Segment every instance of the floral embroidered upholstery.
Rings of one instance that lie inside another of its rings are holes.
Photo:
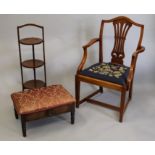
[[[61,106],[75,103],[75,99],[72,97],[68,91],[64,89],[62,85],[53,85],[51,86],[45,87],[37,89],[29,90],[22,92],[13,93],[11,96],[16,110],[18,114],[27,114],[35,112],[37,112],[45,110],[50,109]]]
[[[98,63],[91,66],[92,67],[87,68],[80,72],[80,74],[94,78],[95,78],[111,82],[123,85],[124,84],[125,84],[129,71],[129,67],[123,65],[117,64],[108,63],[104,63],[100,64]]]

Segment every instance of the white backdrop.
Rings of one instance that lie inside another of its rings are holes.
[[[10,93],[21,90],[21,78],[19,60],[19,56],[17,38],[17,25],[21,25],[27,23],[34,23],[45,26],[45,43],[47,72],[47,79],[48,85],[52,84],[61,83],[74,95],[74,76],[83,54],[82,45],[88,42],[91,38],[98,37],[101,20],[115,17],[119,15],[0,15],[0,125],[0,139],[9,140],[24,140],[21,135],[20,121],[14,119],[13,105],[10,96]],[[143,44],[146,48],[146,51],[140,55],[137,64],[134,87],[134,94],[132,102],[125,115],[125,119],[123,124],[118,123],[117,114],[112,111],[89,104],[84,104],[78,109],[76,109],[76,122],[74,126],[69,126],[66,122],[68,119],[68,115],[64,115],[66,118],[64,122],[62,118],[57,121],[51,121],[54,123],[47,123],[51,120],[43,121],[39,121],[29,126],[29,135],[27,140],[97,140],[155,140],[154,128],[155,114],[154,102],[155,64],[154,57],[155,59],[155,36],[155,20],[154,15],[126,15],[136,21],[145,25],[145,28]],[[125,49],[127,58],[125,64],[130,65],[130,59],[129,59],[137,41],[138,32],[135,28],[130,30]],[[112,27],[106,27],[106,30],[104,43],[105,61],[108,61],[113,44]],[[89,61],[87,61],[87,66],[97,61],[98,57],[97,45],[96,45],[89,49]],[[83,83],[82,88],[81,96],[85,96],[96,87],[85,84]],[[101,99],[108,100],[117,102],[118,94],[113,93],[112,96],[105,97],[106,93],[97,97]],[[22,46],[24,59],[31,57],[31,48],[26,46]],[[25,80],[32,78],[33,72],[26,69],[24,74]],[[37,74],[38,78],[42,78],[42,68],[39,68]],[[41,57],[40,45],[36,49],[36,54]],[[32,31],[31,31],[26,35],[32,35]]]
[[[86,43],[91,39],[99,36],[100,23],[102,19],[108,19],[119,15],[0,15],[0,82],[0,97],[9,97],[10,93],[12,92],[21,90],[21,78],[19,60],[18,46],[17,41],[17,31],[16,29],[17,25],[21,25],[27,23],[35,23],[44,26],[45,30],[45,50],[46,54],[47,74],[47,81],[48,85],[58,83],[63,84],[74,96],[74,76],[76,72],[77,67],[80,62],[83,53],[82,49],[82,45]],[[148,84],[152,84],[155,80],[155,45],[155,15],[125,15],[130,18],[140,23],[145,25],[144,36],[143,44],[146,48],[145,52],[139,56],[135,78],[135,84],[139,84],[141,87],[144,83]],[[131,33],[129,33],[129,40],[126,41],[128,45],[124,48],[127,50],[127,64],[130,64],[130,60],[128,56],[130,56],[129,52],[133,52],[133,46],[136,40],[136,35],[139,33],[135,30],[131,30]],[[113,40],[111,34],[111,29],[107,27],[107,34],[106,32],[107,43],[104,48],[106,53],[105,58],[108,59],[111,51]],[[91,48],[88,63],[92,63],[97,61],[97,52],[98,48],[95,44],[94,48]],[[29,70],[25,70],[25,78],[30,79],[33,74]],[[23,54],[25,54],[25,58],[31,55],[31,51],[24,52],[24,50],[28,50],[28,47],[23,47]],[[42,70],[38,68],[37,76],[38,74],[38,78],[42,78]],[[84,90],[89,90],[90,86],[82,87],[86,89]],[[83,96],[88,91],[82,91]],[[41,55],[40,50],[37,54]]]

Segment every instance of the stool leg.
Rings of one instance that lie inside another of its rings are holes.
[[[15,118],[18,119],[18,115],[16,109],[14,107],[14,110]]]
[[[71,111],[71,124],[74,124],[75,114],[75,106],[72,106]]]
[[[26,122],[24,116],[21,115],[21,121],[22,129],[23,137],[26,137]]]

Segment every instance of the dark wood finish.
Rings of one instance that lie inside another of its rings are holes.
[[[47,82],[46,81],[46,71],[45,54],[44,36],[44,28],[45,27],[30,23],[28,24],[22,25],[17,27],[18,42],[19,50],[20,64],[21,70],[22,86],[22,90],[27,89],[39,88],[45,86],[46,86]],[[21,29],[25,28],[26,27],[31,27],[29,26],[34,27],[41,29],[41,32],[42,38],[34,37],[22,38],[21,40],[20,33]],[[22,61],[21,46],[22,45],[28,45],[32,46],[32,54],[33,58],[32,60],[28,60]],[[24,82],[23,71],[23,67],[30,68],[34,69],[33,70],[34,78],[35,79],[30,81]],[[37,44],[42,44],[43,48],[43,60],[41,60],[35,59],[35,45],[39,45]],[[36,73],[36,68],[40,67],[43,66],[44,66],[44,82],[42,82],[39,80],[37,80]]]
[[[55,116],[63,113],[70,112],[71,114],[71,124],[74,124],[75,112],[75,104],[73,103],[71,104],[65,105],[58,107],[42,111],[33,113],[31,114],[25,114],[21,115],[21,121],[22,129],[23,137],[26,137],[26,124],[27,122],[37,120],[43,118]]]
[[[124,49],[124,45],[127,34],[129,30],[132,25],[132,23],[128,22],[127,23],[125,17],[124,19],[116,20],[113,21],[114,28],[115,34],[115,40],[114,47],[111,54],[112,57],[111,62],[114,63],[123,64],[123,59],[125,56]]]
[[[25,116],[21,115],[21,121],[22,129],[23,137],[26,137],[26,123]]]
[[[71,108],[71,124],[74,124],[75,118],[75,106],[74,104]]]
[[[42,27],[42,31],[43,45],[43,52],[44,66],[44,78],[45,84],[47,87],[47,83],[46,72],[46,63],[45,59],[46,61],[45,54],[45,47],[44,34],[44,27]]]
[[[30,38],[24,38],[20,40],[20,43],[24,45],[35,45],[39,44],[43,42],[43,40],[39,38],[32,37]]]
[[[100,30],[99,38],[92,39],[89,43],[83,46],[84,54],[83,52],[83,57],[79,66],[78,67],[77,72],[75,76],[75,89],[76,103],[76,107],[79,107],[79,103],[80,104],[86,101],[89,102],[100,105],[113,110],[119,111],[120,115],[119,121],[122,122],[123,120],[123,116],[128,104],[132,97],[133,82],[136,65],[136,63],[139,53],[140,53],[144,52],[145,48],[141,45],[142,43],[143,36],[144,30],[144,25],[135,22],[128,18],[123,16],[121,16],[108,20],[102,20]],[[125,62],[123,60],[125,56],[124,46],[127,35],[128,32],[131,27],[134,26],[138,27],[140,30],[139,40],[135,51],[132,55],[130,68],[129,73],[126,84],[125,85],[121,85],[110,82],[97,79],[82,75],[80,73],[83,69],[87,59],[88,48],[94,44],[99,42],[99,63],[103,63],[103,45],[102,43],[103,39],[103,35],[104,25],[109,23],[113,24],[114,30],[114,38],[115,40],[113,49],[111,53],[112,58],[111,59],[111,63],[122,64]],[[120,106],[118,107],[114,107],[114,106],[90,99],[93,95],[96,95],[96,93],[92,94],[81,100],[80,99],[80,82],[85,82],[91,84],[93,84],[99,86],[100,92],[103,92],[103,87],[114,89],[121,92],[121,97]],[[127,103],[125,103],[126,93],[128,90],[129,94]]]
[[[31,60],[27,60],[22,62],[22,66],[26,67],[27,68],[36,68],[40,67],[44,65],[44,62],[41,60],[37,59],[36,58],[34,62],[32,58]]]
[[[26,81],[23,85],[25,90],[26,89],[30,89],[37,88],[45,87],[46,86],[45,82],[44,82],[40,80],[28,80],[30,81]]]
[[[119,121],[122,122],[123,120],[123,116],[125,109],[125,105],[126,105],[125,101],[126,97],[126,89],[124,89],[126,88],[122,89],[121,94],[120,108],[120,116]]]
[[[15,118],[18,119],[18,115],[15,108],[14,109]]]
[[[36,77],[36,70],[37,69],[33,68],[34,78],[34,88],[38,87],[37,86]],[[35,54],[34,51],[35,53],[34,49],[34,45],[32,45],[32,49],[33,59],[33,63],[35,66]]]
[[[111,86],[111,82],[101,80],[89,77],[78,74],[77,77],[78,79],[79,77],[80,81],[88,83],[93,84],[98,86],[99,85],[103,87],[104,87],[117,90],[120,91],[121,91],[122,86],[121,85],[115,84],[113,83]]]
[[[75,80],[75,90],[76,102],[76,106],[78,109],[80,102],[80,82],[77,77],[76,75]]]
[[[99,89],[102,94],[103,92],[103,87],[100,86]]]
[[[87,99],[92,97],[100,92],[100,90],[98,90],[96,91],[84,98],[85,99],[80,100],[79,104],[81,104],[86,101],[87,101]]]
[[[90,103],[94,104],[107,108],[117,111],[119,111],[119,107],[111,105],[111,104],[104,103],[93,99],[87,98],[87,100],[86,101]]]

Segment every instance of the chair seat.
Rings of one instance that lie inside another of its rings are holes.
[[[13,93],[11,96],[16,110],[18,114],[28,114],[54,108],[61,106],[75,103],[75,100],[66,89],[64,89],[62,85],[53,85],[51,86],[45,87],[37,89],[29,90],[22,92]]]
[[[102,80],[114,83],[121,85],[125,85],[126,83],[126,82],[128,75],[129,71],[129,67],[122,65],[118,64],[106,63],[98,63],[96,64],[95,64],[81,71],[80,74],[86,76],[91,77],[93,78]]]

